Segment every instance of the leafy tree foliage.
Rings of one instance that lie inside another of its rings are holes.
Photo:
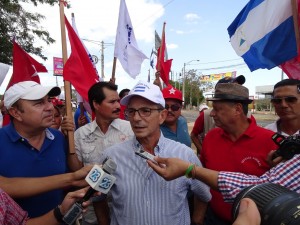
[[[12,40],[15,36],[16,41],[20,44],[25,51],[39,56],[45,60],[48,58],[42,53],[42,46],[34,46],[35,42],[39,39],[44,41],[46,44],[50,44],[56,42],[44,28],[40,26],[40,21],[45,17],[38,13],[32,13],[27,11],[22,7],[21,2],[29,2],[36,6],[39,4],[47,4],[51,5],[58,4],[58,0],[0,0],[0,62],[8,64],[12,64]]]

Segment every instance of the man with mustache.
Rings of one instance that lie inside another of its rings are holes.
[[[129,122],[124,120],[119,119],[120,109],[119,96],[117,90],[117,86],[111,82],[98,82],[91,87],[88,92],[89,103],[93,112],[95,115],[95,120],[77,129],[74,133],[76,154],[69,158],[69,165],[71,170],[77,170],[86,165],[95,163],[98,155],[107,148],[117,143],[123,142],[134,136]],[[97,219],[91,206],[88,211],[84,214],[82,224],[89,225],[98,224]],[[100,215],[99,218],[103,218]]]
[[[182,92],[169,85],[169,86],[163,89],[162,92],[166,103],[165,107],[168,112],[167,116],[164,122],[160,127],[160,128],[162,132],[165,137],[181,143],[186,145],[191,148],[191,141],[188,130],[187,122],[185,118],[181,115],[181,110],[183,101],[182,98]]]

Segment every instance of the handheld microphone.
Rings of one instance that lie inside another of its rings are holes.
[[[90,187],[84,196],[80,201],[75,202],[68,212],[64,215],[63,220],[66,224],[71,225],[72,225],[81,214],[83,209],[82,204],[85,201],[89,200],[95,192],[99,191],[100,192],[104,194],[107,194],[113,185],[116,179],[115,177],[110,174],[113,174],[116,170],[117,166],[115,162],[111,159],[107,158],[103,163],[102,169],[99,165],[94,165],[93,167],[88,174],[85,179],[87,183],[88,183]]]

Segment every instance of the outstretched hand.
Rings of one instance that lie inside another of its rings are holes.
[[[61,204],[60,208],[61,212],[63,215],[67,213],[68,211],[72,206],[75,202],[82,199],[89,188],[90,187],[87,187],[73,192],[69,192],[66,196]],[[86,207],[92,203],[90,201],[86,201],[82,203],[83,209],[84,207],[83,212],[87,211],[86,210]],[[98,193],[97,191],[96,195],[100,195],[99,191]]]
[[[184,175],[187,168],[189,167],[190,163],[177,158],[166,158],[154,157],[155,161],[159,164],[154,164],[156,163],[149,161],[151,160],[147,160],[148,165],[158,174],[164,178],[166,180],[172,180],[179,177]]]
[[[241,200],[240,204],[239,213],[237,218],[233,224],[234,225],[260,225],[261,221],[261,219],[260,214],[256,205],[254,201],[248,198],[245,198]]]

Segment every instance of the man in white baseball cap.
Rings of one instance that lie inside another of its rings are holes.
[[[14,84],[4,93],[4,104],[11,118],[11,122],[0,130],[0,138],[1,142],[0,151],[0,175],[6,177],[44,177],[53,175],[64,174],[67,170],[67,144],[63,134],[59,131],[51,128],[53,117],[53,105],[49,97],[60,95],[60,88],[56,87],[45,87],[33,81],[25,81]],[[46,213],[60,204],[64,195],[64,190],[51,191],[29,198],[16,199],[20,206],[29,213],[29,217],[36,217]]]
[[[61,93],[61,91],[59,87],[45,87],[33,81],[25,81],[14,84],[13,86],[12,86],[5,92],[4,97],[4,106],[9,110],[15,102],[16,103],[19,99],[30,100],[36,100],[41,99],[46,96],[52,97],[57,96]]]
[[[125,114],[130,122],[132,129],[134,133],[134,137],[122,143],[114,145],[106,149],[97,158],[101,164],[105,158],[108,157],[115,161],[118,166],[114,174],[118,179],[118,184],[113,186],[110,192],[112,196],[110,217],[111,225],[121,224],[123,225],[142,224],[161,224],[184,225],[190,225],[190,217],[187,197],[187,193],[190,189],[200,200],[206,204],[210,199],[210,194],[206,185],[193,179],[185,178],[175,181],[168,182],[159,177],[155,172],[150,170],[145,159],[136,154],[136,152],[162,156],[175,157],[188,160],[190,162],[201,166],[200,161],[191,149],[185,145],[164,137],[160,130],[160,126],[164,121],[168,113],[165,107],[165,100],[158,86],[144,81],[139,81],[128,94],[121,100],[121,104],[126,106]],[[103,209],[104,203],[94,203],[97,212]],[[195,221],[200,224],[203,221]]]

